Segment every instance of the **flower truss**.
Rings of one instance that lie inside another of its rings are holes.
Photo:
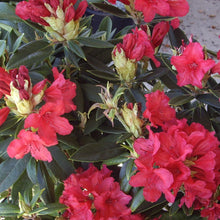
[[[21,130],[18,135],[18,139],[13,140],[9,145],[7,151],[9,156],[13,158],[20,159],[24,157],[24,155],[30,152],[33,157],[38,160],[53,161],[50,152],[45,148],[57,144],[57,138],[56,134],[66,135],[70,134],[73,129],[73,126],[69,124],[68,120],[60,115],[72,110],[76,110],[76,106],[73,104],[72,100],[75,95],[76,86],[74,83],[64,79],[63,74],[58,72],[57,68],[53,68],[53,70],[55,81],[47,89],[47,80],[40,81],[32,88],[31,80],[28,73],[28,69],[24,66],[20,66],[19,69],[12,69],[9,73],[4,69],[2,67],[0,72],[1,78],[1,86],[0,90],[4,97],[6,107],[2,108],[1,124],[3,124],[7,118],[8,114],[11,112],[15,114],[20,120],[24,119],[24,129]],[[57,98],[55,100],[50,98],[52,93],[57,94]],[[36,107],[45,99],[45,103],[39,108]],[[67,90],[72,92],[66,95]]]
[[[32,0],[20,1],[0,1],[0,218],[23,219],[116,220],[200,219],[220,220],[220,121],[220,86],[219,82],[220,66],[220,50],[212,51],[192,36],[188,38],[181,29],[181,23],[179,19],[188,13],[189,7],[187,0],[114,0],[105,1],[81,0]],[[170,44],[164,45],[164,38],[169,38]],[[89,10],[96,9],[92,15],[88,15]],[[104,12],[103,18],[96,17]],[[128,24],[124,27],[117,26]]]

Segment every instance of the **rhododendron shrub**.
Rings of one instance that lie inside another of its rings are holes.
[[[106,1],[78,0],[12,0],[0,2],[0,219],[122,220],[197,219],[219,220],[220,152],[219,148],[220,134],[219,71],[220,47],[213,51],[193,36],[198,36],[198,32],[187,36],[181,29],[182,25],[179,18],[188,14],[189,8],[187,0],[120,0],[120,3],[113,0]],[[89,10],[98,9],[98,14],[105,12],[103,19],[94,26],[97,20],[96,13],[88,16]],[[118,27],[119,23],[115,16],[119,17],[123,25],[130,23],[125,27]],[[218,39],[209,39],[216,43]]]

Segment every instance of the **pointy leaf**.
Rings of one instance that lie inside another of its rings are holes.
[[[24,158],[19,160],[15,159],[8,159],[0,164],[0,192],[2,192],[7,189],[14,184],[17,180],[22,174],[23,173],[30,158],[30,155],[26,155]]]
[[[36,61],[40,63],[42,61],[43,61],[50,56],[53,50],[53,47],[47,42],[43,40],[37,40],[30,42],[22,46],[11,56],[7,65],[7,69],[17,68],[21,65],[26,65],[24,66],[30,67],[34,64],[36,64]]]

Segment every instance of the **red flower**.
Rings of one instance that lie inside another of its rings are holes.
[[[180,206],[182,206],[184,202],[185,204],[188,208],[192,207],[193,203],[195,200],[196,199],[201,199],[199,198],[205,199],[207,200],[211,198],[212,194],[212,192],[211,190],[207,188],[207,185],[205,181],[198,180],[194,181],[190,178],[188,180],[184,182],[185,193],[184,197],[181,198]]]
[[[187,13],[188,15],[189,9],[189,5],[187,1],[188,0],[167,0],[167,2],[169,5],[170,9],[169,16],[175,17],[179,16],[177,17],[182,17],[186,15]]]
[[[15,157],[16,159],[20,159],[24,157],[24,155],[28,154],[30,152],[33,157],[37,160],[41,160],[50,162],[52,161],[52,157],[50,153],[47,149],[46,146],[50,146],[51,145],[46,145],[44,141],[35,133],[31,132],[32,131],[21,130],[18,135],[18,138],[20,139],[14,139],[9,145],[7,151],[8,155],[12,158]]]
[[[180,24],[180,22],[179,18],[175,18],[171,20],[171,25],[174,30],[178,28]]]
[[[10,84],[12,80],[12,78],[10,74],[11,73],[9,73],[4,69],[0,67],[0,93],[2,93],[4,95],[10,95]]]
[[[137,159],[135,161],[138,171],[135,175],[130,178],[129,184],[135,187],[139,187],[143,186],[144,188],[143,192],[144,198],[148,201],[152,202],[156,202],[160,197],[162,193],[162,191],[165,195],[166,199],[170,202],[174,202],[175,198],[172,194],[169,189],[173,182],[173,176],[171,172],[170,172],[166,169],[162,168],[154,169],[153,166],[153,158],[149,155],[146,154],[145,156],[141,156]]]
[[[216,64],[215,65],[211,70],[211,73],[219,73],[220,75],[220,61]]]
[[[123,39],[123,43],[121,44],[122,43],[117,44],[115,50],[118,50],[120,52],[122,49],[125,53],[126,57],[132,60],[139,61],[145,56],[148,57],[153,60],[153,61],[157,67],[161,65],[160,64],[156,59],[154,56],[154,49],[152,46],[148,36],[144,30],[135,28],[135,29],[131,30],[134,32],[126,35],[125,36]],[[115,51],[113,51],[114,56],[115,55]]]
[[[61,2],[64,2],[60,5],[60,1],[49,0],[45,1],[39,0],[29,0],[28,2],[26,1],[19,2],[16,7],[16,15],[25,20],[29,19],[34,22],[39,23],[45,26],[49,26],[49,24],[42,18],[47,17],[51,17],[49,16],[56,17],[56,12],[59,5],[59,8],[63,4],[62,10],[64,11],[65,15],[65,20],[68,24],[71,20],[77,20],[83,16],[87,7],[87,2],[85,1],[80,2],[78,7],[75,11],[74,6],[76,2],[75,0],[65,0]],[[53,13],[49,10],[46,4],[50,6],[53,11]]]
[[[146,109],[143,114],[144,117],[148,119],[154,127],[161,126],[165,125],[164,124],[173,120],[175,120],[175,109],[172,109],[169,105],[169,100],[168,96],[165,95],[164,92],[157,90],[158,91],[148,94],[145,95],[147,101],[146,104]]]
[[[7,118],[10,111],[11,110],[7,107],[3,107],[5,108],[0,109],[0,126],[5,122]]]
[[[131,214],[131,210],[126,206],[129,202],[131,200],[131,196],[127,195],[120,190],[120,186],[118,182],[114,182],[114,178],[108,177],[101,182],[96,189],[97,196],[95,196],[94,203],[94,205],[96,209],[95,219],[98,220],[114,218],[119,218],[123,216],[126,216]]]
[[[169,14],[169,5],[166,0],[135,0],[135,9],[139,11],[142,11],[144,15],[144,21],[146,22],[150,22],[155,16],[157,14],[164,16],[168,16]]]
[[[26,1],[19,2],[16,7],[15,14],[16,12],[16,15],[25,20],[29,19],[34,22],[39,23],[45,26],[49,26],[49,24],[41,17],[47,17],[51,15],[51,14],[45,6],[44,3],[44,1],[40,0],[29,0],[28,2]]]
[[[201,217],[207,217],[208,219],[209,220],[219,220],[220,218],[220,204],[216,203],[212,203],[214,204],[210,207],[207,207],[201,211]]]
[[[45,94],[44,98],[46,102],[50,102],[56,104],[58,103],[62,105],[64,113],[68,113],[73,110],[76,110],[76,106],[74,104],[72,100],[76,95],[76,84],[72,82],[68,79],[68,80],[65,79],[62,73],[63,71],[60,73],[59,73],[57,68],[55,67],[51,70],[53,71],[53,75],[55,80],[51,85],[45,92]]]
[[[158,47],[162,42],[166,34],[168,33],[169,29],[169,23],[164,21],[163,21],[159,23],[154,26],[151,39],[151,42],[154,48]]]
[[[47,104],[43,105],[39,112],[40,113],[33,113],[28,116],[25,121],[24,128],[29,128],[33,127],[33,128],[37,129],[38,134],[43,141],[48,145],[53,145],[57,144],[57,138],[56,133],[60,134],[61,135],[66,135],[70,134],[73,129],[73,126],[69,124],[68,120],[65,118],[59,116],[63,114],[63,104],[45,103]]]
[[[178,73],[177,76],[177,85],[182,86],[190,84],[199,87],[197,88],[201,88],[203,87],[202,82],[202,80],[205,74],[215,65],[215,61],[210,59],[208,60],[204,60],[204,55],[202,46],[198,43],[194,43],[189,43],[184,50],[182,55],[178,56],[173,56],[171,59],[171,64],[174,65]]]
[[[74,220],[81,219],[96,220],[115,219],[130,219],[137,220],[141,219],[139,216],[131,215],[131,210],[126,206],[129,202],[131,200],[131,196],[127,195],[121,191],[119,183],[114,181],[113,177],[110,177],[111,171],[106,168],[106,166],[103,166],[103,169],[99,171],[97,168],[92,165],[90,165],[89,169],[85,171],[77,170],[77,173],[70,175],[67,180],[64,181],[64,190],[62,195],[60,198],[60,203],[64,204],[69,207],[64,214],[64,216]],[[93,215],[92,209],[95,213]]]

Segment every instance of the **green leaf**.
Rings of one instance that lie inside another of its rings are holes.
[[[100,31],[105,31],[106,33],[106,38],[108,41],[111,37],[112,25],[112,21],[110,17],[106,16],[101,22],[98,29]]]
[[[0,40],[0,57],[4,54],[6,47],[6,41],[4,40]]]
[[[15,7],[12,6],[5,2],[0,2],[0,19],[5,20],[13,20],[11,21],[17,20],[21,20],[15,13]]]
[[[65,205],[58,203],[50,203],[45,206],[46,209],[42,211],[39,212],[38,215],[50,215],[54,213],[55,212],[60,212],[66,209],[67,207]]]
[[[169,214],[170,216],[174,216],[178,211],[180,208],[179,206],[180,200],[176,200],[172,205],[169,210]]]
[[[81,84],[81,87],[83,91],[85,96],[87,99],[88,100],[90,101],[99,103],[102,102],[102,101],[99,95],[97,94],[101,93],[101,88],[97,86],[91,84],[87,84],[88,83],[84,84]]]
[[[10,158],[9,157],[7,153],[7,148],[10,143],[13,139],[13,137],[7,137],[7,138],[0,142],[0,147],[1,145],[0,150],[0,158],[5,160],[6,159]]]
[[[32,157],[31,157],[27,165],[26,172],[27,170],[27,174],[29,178],[32,182],[34,184],[36,184],[38,182],[37,177],[37,165],[36,160]]]
[[[212,130],[212,126],[209,116],[210,115],[206,112],[205,108],[201,107],[203,106],[198,106],[198,107],[194,109],[193,114],[193,121],[196,122],[200,123],[201,124],[207,129],[211,131]]]
[[[130,208],[133,213],[142,203],[143,203],[145,199],[143,195],[143,188],[139,190],[135,195],[132,200],[132,202]]]
[[[218,98],[211,94],[202,94],[195,97],[197,98],[195,99],[199,100],[199,101],[212,106],[216,108],[220,108],[220,103]]]
[[[68,159],[64,152],[59,149],[59,147],[55,146],[51,147],[53,148],[49,148],[50,151],[52,155],[53,159],[50,163],[45,163],[46,165],[51,171],[58,179],[63,180],[67,178],[70,174],[74,172],[74,167],[70,160],[68,160]]]
[[[183,39],[186,44],[190,43],[189,42],[189,41],[185,34],[180,28],[176,28],[174,31],[172,27],[169,29],[168,35],[169,33],[170,44],[171,42],[172,47],[174,47],[178,48],[182,45],[182,41]]]
[[[30,155],[26,155],[23,159],[18,160],[14,159],[9,159],[5,161],[0,164],[0,192],[2,192],[4,191],[14,184],[24,171],[28,162],[30,158]]]
[[[24,66],[30,67],[38,62],[38,63],[45,60],[45,59],[49,57],[53,50],[53,47],[47,42],[43,40],[37,40],[28,43],[22,46],[11,56],[7,65],[7,69],[17,68],[21,65],[26,65]]]
[[[26,172],[23,172],[23,173],[19,178],[13,185],[12,190],[12,199],[14,204],[16,204],[18,200],[18,194],[19,192],[23,195],[25,191],[31,192],[30,191],[31,187],[32,189],[33,184],[28,177]]]
[[[186,95],[182,95],[171,98],[169,102],[170,105],[177,106],[185,104],[189,102],[193,99],[194,99],[194,97],[188,94],[184,94]]]
[[[96,70],[87,70],[88,72],[97,77],[101,79],[103,79],[107,81],[114,82],[112,81],[117,82],[121,81],[119,79],[119,77],[118,79],[115,74],[115,77],[110,74],[108,74],[108,73]]]
[[[102,161],[104,162],[102,163],[108,166],[117,165],[118,165],[118,164],[126,162],[129,158],[130,154],[131,153],[125,152],[127,153],[124,153],[120,155],[110,159]]]
[[[6,121],[4,122],[2,126],[0,126],[0,135],[4,135],[6,130],[10,129],[11,128],[16,125],[19,121],[19,119],[15,116],[11,114],[9,114]]]
[[[51,176],[51,173],[48,172],[47,168],[44,163],[43,161],[39,161],[38,164],[37,175],[38,173],[38,182],[40,186],[41,189],[45,189],[43,193],[42,194],[42,199],[46,205],[47,202],[48,203],[55,202],[55,198],[54,183]]]
[[[24,38],[24,33],[20,35],[15,42],[13,46],[13,53],[18,49],[22,41],[23,36]]]
[[[72,41],[68,41],[67,43],[70,50],[78,56],[84,59],[85,61],[86,59],[85,55],[82,49],[77,43],[76,41],[70,40]]]
[[[99,119],[101,120],[96,120],[96,115],[94,114],[90,114],[90,117],[87,122],[85,126],[84,135],[88,135],[89,134],[93,131],[97,129],[99,126],[100,125],[107,119],[103,118]]]
[[[182,209],[187,216],[191,216],[192,215],[194,210],[193,207],[189,208],[184,204],[183,203]]]
[[[79,148],[80,149],[76,151],[71,158],[72,159],[76,161],[87,162],[96,162],[105,160],[116,157],[124,152],[120,145],[114,143],[108,142],[103,143],[102,141],[95,143],[87,144]]]
[[[92,38],[78,37],[80,38],[77,38],[78,41],[85,46],[97,48],[113,48],[114,46],[114,45],[106,41],[101,40]]]
[[[18,206],[17,205],[2,203],[0,205],[0,216],[15,216],[20,213],[20,210]]]
[[[33,209],[36,204],[38,200],[42,194],[44,190],[45,189],[40,189],[40,186],[37,184],[35,184],[32,189],[32,195],[33,193],[32,197],[33,195],[31,202],[30,200],[30,205],[32,209]]]
[[[114,6],[109,4],[97,3],[93,3],[93,5],[102,11],[109,13],[122,18],[126,18],[128,17],[127,13],[124,12],[118,8]]]

